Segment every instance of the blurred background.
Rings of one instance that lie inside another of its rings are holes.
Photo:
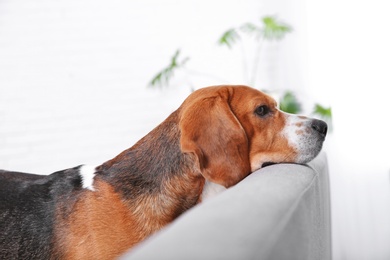
[[[131,146],[174,111],[192,90],[215,84],[248,84],[279,97],[287,91],[292,91],[301,104],[302,113],[311,115],[315,104],[331,107],[333,128],[324,147],[328,157],[331,183],[333,259],[390,259],[390,116],[389,89],[390,37],[387,32],[390,20],[385,2],[377,0],[331,0],[327,1],[311,0],[218,0],[214,1],[198,0],[109,0],[0,0],[0,168],[12,170],[45,174],[82,164],[100,164]],[[256,31],[253,25],[263,26],[263,18],[270,16],[289,28],[281,38],[261,39],[261,35],[248,35],[248,30]],[[177,67],[166,84],[165,78],[175,56]],[[226,40],[233,45],[218,43],[226,32],[234,33]],[[161,80],[152,86],[150,81],[159,75]]]

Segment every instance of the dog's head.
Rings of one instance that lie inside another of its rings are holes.
[[[194,92],[186,99],[180,108],[181,150],[186,153],[193,153],[196,157],[203,176],[208,180],[226,187],[232,186],[244,178],[250,173],[268,164],[277,163],[306,163],[315,158],[320,151],[327,132],[327,124],[320,120],[285,113],[278,110],[276,101],[268,95],[257,90],[244,86],[216,86],[201,89]]]

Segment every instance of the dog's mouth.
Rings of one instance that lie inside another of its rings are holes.
[[[272,165],[277,164],[273,162],[266,162],[262,164],[262,168]]]

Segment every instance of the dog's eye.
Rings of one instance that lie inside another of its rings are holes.
[[[270,110],[268,106],[264,105],[257,107],[255,111],[256,114],[262,117],[267,115],[268,113],[269,115]]]

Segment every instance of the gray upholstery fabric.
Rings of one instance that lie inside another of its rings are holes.
[[[330,200],[327,162],[325,154],[322,153],[308,165],[280,164],[267,167],[252,174],[235,186],[188,211],[167,227],[150,238],[128,253],[124,255],[122,259],[178,259],[182,260],[193,259],[288,259],[331,259],[330,222]]]

